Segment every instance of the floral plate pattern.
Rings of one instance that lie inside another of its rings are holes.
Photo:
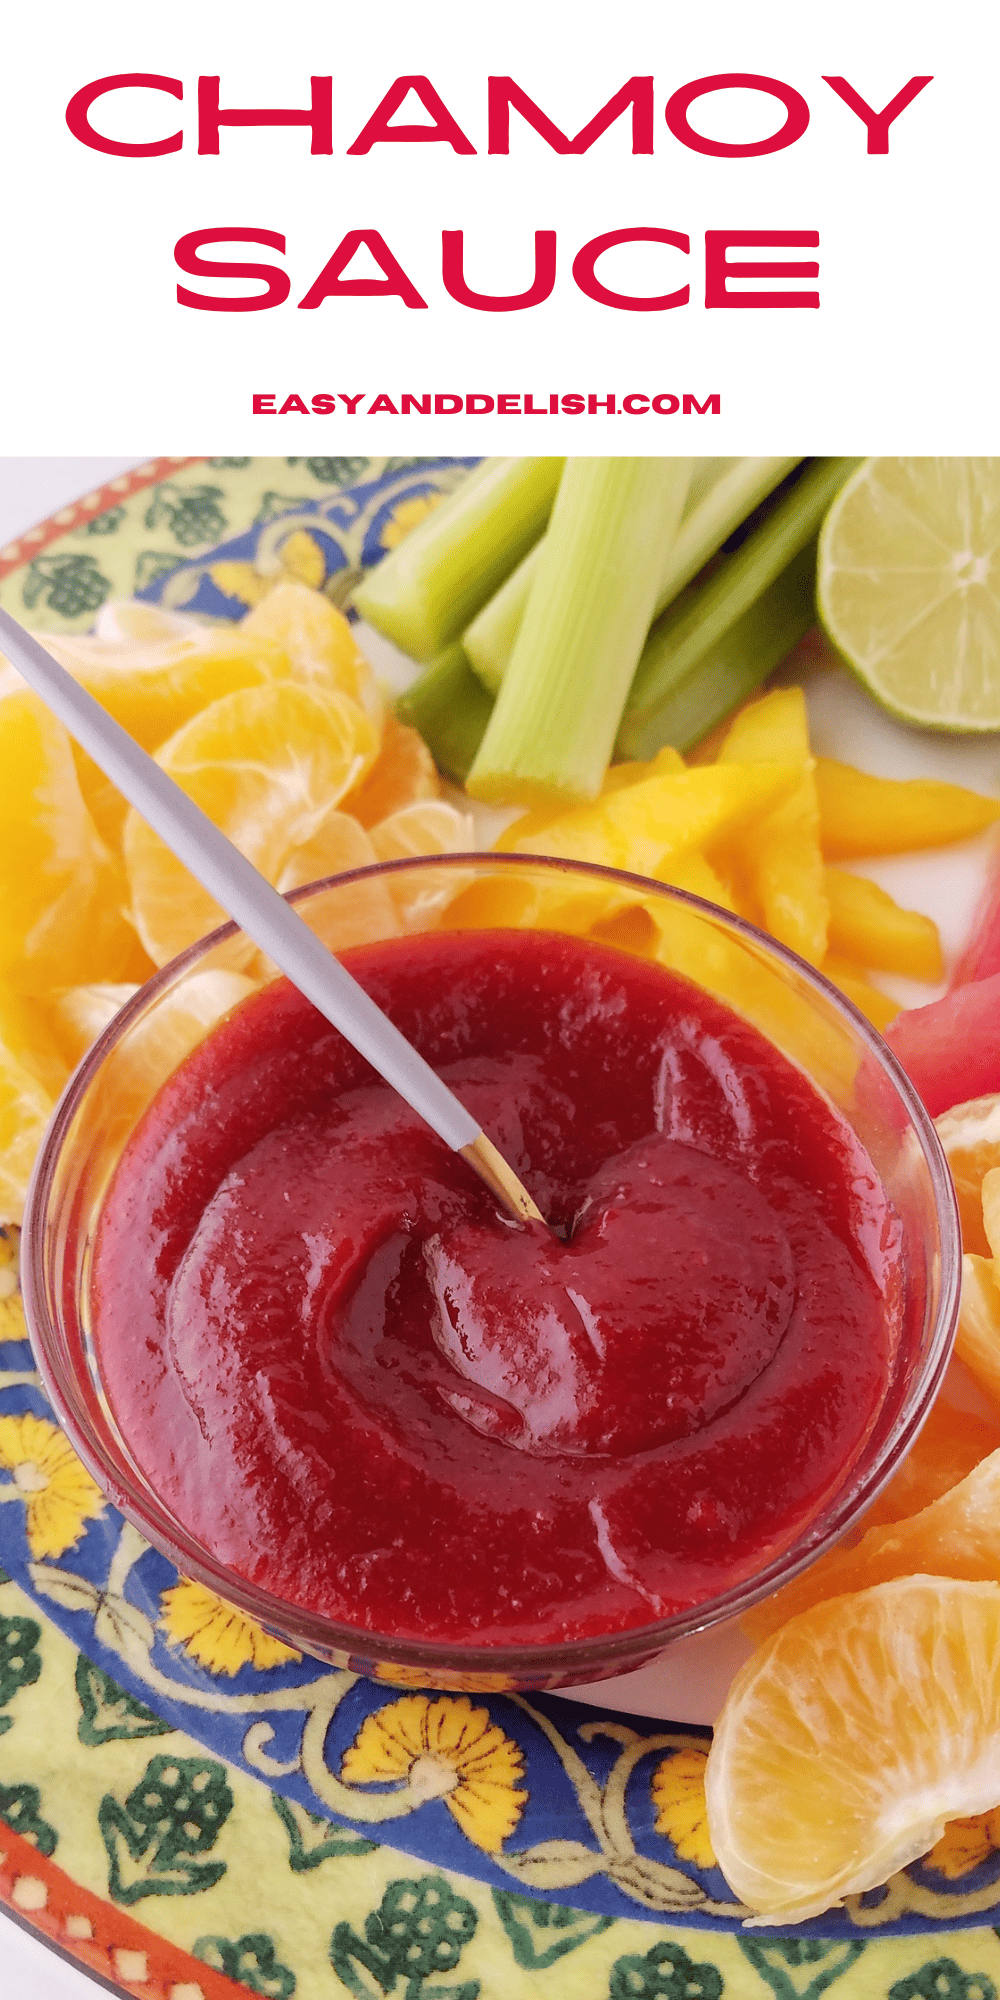
[[[377,1683],[300,1657],[175,1572],[101,1497],[58,1430],[33,1368],[16,1286],[16,1236],[0,1246],[0,1559],[11,1580],[0,1588],[0,1816],[56,1881],[63,1852],[84,1854],[71,1878],[165,1933],[203,1967],[202,2000],[215,1993],[207,1972],[271,1995],[329,1992],[481,1995],[593,1992],[596,2000],[766,1995],[812,2000],[836,1981],[844,1994],[908,2000],[996,2000],[1000,1970],[1000,1814],[955,1824],[932,1854],[878,1891],[782,1936],[741,1930],[745,1915],[715,1866],[705,1824],[702,1776],[709,1732],[599,1711],[558,1697],[498,1692],[488,1676],[459,1695]],[[260,461],[160,463],[112,508],[121,556],[103,562],[104,596],[131,590],[214,617],[237,617],[276,573],[295,574],[336,596],[455,480],[463,461],[349,461],[328,479],[331,461]],[[33,551],[19,547],[0,578],[0,602],[48,627],[90,622],[78,603],[83,572],[58,560],[82,554],[100,513],[92,509]],[[234,1904],[233,1812],[241,1821],[240,1852],[279,1868],[280,1894],[248,1886]],[[320,1985],[293,1941],[317,1932],[324,1935]],[[152,578],[146,539],[159,528],[174,541]],[[104,1973],[135,1992],[154,1990],[109,1960]],[[162,1989],[193,2000],[198,1978],[177,1978]],[[98,1791],[76,1766],[101,1751]],[[57,1713],[63,1765],[45,1747]],[[334,1877],[352,1885],[343,1904],[328,1894]],[[308,1911],[288,1912],[306,1884]],[[489,1935],[488,1977],[477,1971]]]

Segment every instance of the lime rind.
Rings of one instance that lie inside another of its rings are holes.
[[[828,513],[820,536],[816,598],[821,623],[835,650],[882,707],[904,721],[943,731],[983,733],[1000,730],[1000,459],[890,459],[867,459],[847,482]]]

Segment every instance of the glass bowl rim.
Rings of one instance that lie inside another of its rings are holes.
[[[56,1360],[43,1271],[44,1216],[65,1137],[103,1060],[156,999],[198,963],[242,931],[232,919],[189,946],[137,988],[74,1069],[55,1107],[29,1183],[22,1234],[22,1289],[31,1345],[44,1388],[73,1447],[110,1502],[179,1570],[284,1638],[292,1626],[303,1648],[321,1657],[355,1655],[427,1674],[427,1684],[476,1673],[515,1677],[518,1684],[583,1681],[592,1667],[611,1675],[655,1656],[674,1642],[735,1617],[802,1573],[861,1517],[895,1471],[928,1417],[951,1355],[961,1298],[961,1226],[950,1171],[932,1118],[899,1060],[869,1020],[819,969],[746,919],[675,885],[601,864],[531,853],[471,850],[379,861],[307,883],[285,893],[291,904],[367,879],[433,870],[532,868],[622,884],[685,906],[793,974],[838,1013],[893,1087],[916,1134],[929,1178],[939,1227],[940,1296],[923,1363],[859,1488],[848,1487],[832,1500],[830,1517],[819,1539],[783,1551],[752,1577],[666,1618],[582,1639],[509,1646],[410,1640],[336,1623],[236,1575],[163,1511],[151,1526],[160,1504],[122,1490],[121,1473],[102,1456],[100,1436],[83,1432]]]

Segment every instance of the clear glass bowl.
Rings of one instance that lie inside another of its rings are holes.
[[[25,1304],[34,1351],[53,1406],[80,1456],[112,1503],[177,1566],[290,1644],[325,1661],[402,1684],[463,1688],[545,1688],[601,1679],[654,1658],[676,1639],[735,1615],[788,1580],[849,1529],[895,1470],[922,1425],[945,1371],[958,1312],[961,1264],[958,1217],[949,1174],[932,1122],[891,1052],[859,1013],[820,974],[743,921],[660,883],[585,864],[494,853],[401,861],[343,875],[296,892],[291,900],[332,949],[425,929],[535,926],[598,937],[620,949],[658,958],[735,1007],[804,1070],[855,1131],[902,1223],[908,1318],[886,1396],[862,1455],[795,1542],[753,1575],[672,1617],[584,1640],[522,1647],[423,1643],[337,1624],[246,1581],[189,1534],[153,1489],[118,1430],[101,1383],[90,1322],[88,1275],[97,1219],[122,1146],[165,1078],[242,995],[277,974],[235,925],[226,926],[167,966],[127,1004],[78,1067],[57,1108],[32,1182],[22,1244]]]

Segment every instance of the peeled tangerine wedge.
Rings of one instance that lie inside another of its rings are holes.
[[[376,760],[379,734],[366,713],[349,695],[278,680],[264,687],[240,689],[212,703],[157,750],[156,761],[272,883],[286,888],[302,878],[295,869],[295,855],[315,841],[325,820]],[[131,889],[131,918],[146,950],[158,966],[225,920],[225,914],[132,808],[125,821],[123,851]],[[343,867],[338,840],[332,840],[333,867]],[[310,860],[310,872],[323,874],[331,869]]]
[[[988,1257],[991,1253],[984,1225],[982,1190],[985,1173],[1000,1166],[1000,1095],[992,1094],[955,1106],[935,1119],[935,1126],[950,1168],[960,1211],[963,1247],[966,1252]]]
[[[1000,1450],[994,1450],[953,1486],[910,1517],[870,1527],[854,1547],[835,1549],[820,1557],[801,1575],[744,1616],[743,1625],[755,1641],[768,1637],[792,1617],[827,1599],[900,1577],[921,1573],[1000,1583]]]
[[[981,1213],[984,1236],[993,1256],[967,1253],[963,1257],[961,1307],[955,1345],[956,1356],[965,1364],[994,1411],[1000,1414],[1000,1287],[997,1254],[1000,1250],[1000,1168],[992,1167],[984,1174],[981,1184]]]
[[[785,1924],[806,1920],[880,1884],[934,1847],[948,1821],[990,1811],[1000,1800],[1000,1584],[913,1575],[819,1604],[789,1622],[760,1648],[735,1679],[716,1729],[705,1773],[709,1836],[729,1887],[757,1914],[757,1923]]]
[[[144,979],[150,966],[121,910],[128,891],[121,863],[101,839],[80,792],[68,733],[38,698],[18,684],[18,690],[0,694],[0,976],[23,991],[38,992],[50,984],[99,979]]]
[[[55,1101],[68,1075],[69,1063],[38,1019],[38,1010],[15,993],[0,988],[0,1224],[20,1223],[31,1170]]]

